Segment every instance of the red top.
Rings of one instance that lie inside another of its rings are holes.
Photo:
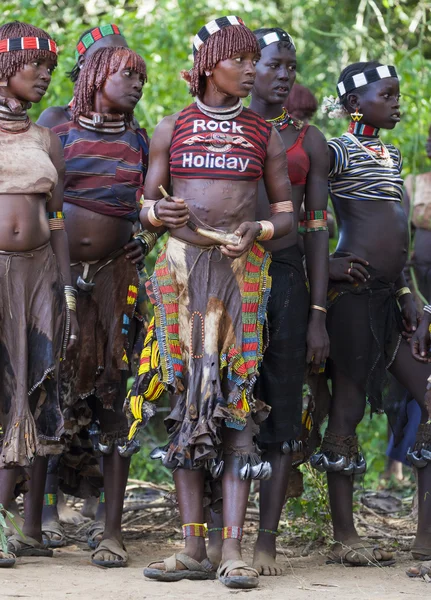
[[[295,143],[289,148],[286,151],[288,162],[288,171],[290,180],[292,186],[301,185],[305,185],[308,173],[310,169],[310,162],[309,157],[302,146],[305,135],[310,125],[305,125],[302,129]]]
[[[272,131],[272,126],[256,113],[246,108],[235,118],[231,120],[220,121],[212,119],[201,112],[194,102],[181,112],[175,125],[170,148],[170,169],[172,177],[198,179],[223,179],[257,181],[262,177],[269,139]]]

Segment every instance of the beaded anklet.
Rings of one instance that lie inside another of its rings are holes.
[[[237,539],[241,541],[243,537],[243,529],[242,527],[234,526],[230,526],[226,527],[223,527],[222,532],[222,538],[223,540],[228,539]]]
[[[184,540],[187,537],[201,537],[205,538],[207,529],[205,525],[206,524],[192,523],[182,525],[183,536]]]
[[[56,506],[57,504],[57,494],[51,494],[47,493],[49,494],[44,494],[44,506]]]
[[[258,532],[261,533],[265,533],[277,536],[279,535],[279,532],[277,531],[261,528],[259,528]]]
[[[223,530],[223,528],[221,527],[215,527],[213,528],[208,528],[207,531],[208,533],[217,532],[222,532]]]
[[[100,494],[99,499],[99,503],[105,503],[105,493],[103,490]]]

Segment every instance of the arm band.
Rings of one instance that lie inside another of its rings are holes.
[[[423,309],[423,310],[429,314],[431,314],[431,305],[425,305]]]
[[[58,211],[54,212],[47,212],[49,230],[64,230],[65,228],[64,223],[64,219],[65,217],[63,212],[61,211]]]
[[[77,290],[71,286],[66,285],[64,288],[66,304],[69,310],[75,312],[76,312],[77,296]]]
[[[156,217],[155,210],[155,204],[153,204],[149,209],[147,215],[148,220],[150,224],[157,228],[163,226],[163,221],[162,221]]]
[[[273,223],[269,221],[264,220],[262,221],[258,221],[259,225],[260,223],[261,230],[257,237],[255,238],[259,241],[266,241],[272,239],[272,238],[274,234],[274,227]]]
[[[144,247],[144,255],[147,256],[151,251],[154,247],[156,243],[159,235],[153,232],[146,231],[135,234],[134,239],[140,242]]]
[[[402,287],[395,292],[395,296],[397,300],[402,296],[406,294],[410,294],[412,293],[410,289],[407,287]]]
[[[327,220],[327,210],[318,210],[314,211],[305,211],[305,219],[306,233],[318,231],[328,231]]]
[[[293,203],[290,201],[284,201],[286,202],[281,202],[275,203],[270,205],[270,214],[273,215],[279,213],[285,212],[288,213],[292,213],[293,211]]]

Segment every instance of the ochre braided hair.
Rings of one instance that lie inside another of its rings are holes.
[[[251,31],[245,25],[234,25],[225,27],[210,36],[200,48],[194,58],[194,67],[188,72],[182,72],[183,77],[188,81],[191,95],[202,97],[205,91],[206,83],[205,71],[213,69],[217,63],[221,61],[243,52],[253,52],[260,58],[260,50],[258,42],[256,38]]]
[[[13,76],[19,71],[23,69],[25,65],[35,60],[50,58],[57,64],[57,58],[56,54],[48,50],[36,49],[28,49],[0,53],[0,79],[6,80]],[[11,38],[30,37],[37,37],[45,39],[53,39],[44,30],[22,22],[16,21],[0,26],[0,40]]]
[[[79,61],[78,59],[71,71],[66,74],[74,84],[77,81],[81,70]],[[115,34],[116,38],[121,38],[121,43],[117,44],[120,46],[129,47],[123,35],[119,35]],[[78,40],[78,45],[85,36],[96,27],[91,27],[82,33]],[[99,43],[100,47],[103,47],[103,40],[107,37],[114,37],[112,36],[106,36],[101,38],[95,43]]]
[[[86,60],[83,66],[76,84],[74,94],[74,104],[72,110],[72,117],[74,121],[77,121],[80,114],[84,115],[88,114],[94,110],[94,99],[95,93],[101,89],[109,76],[117,72],[121,69],[127,67],[135,71],[144,77],[144,82],[147,82],[146,65],[142,57],[128,48],[120,47],[109,47],[99,49]],[[133,118],[133,113],[125,113],[125,119],[127,123],[131,122]]]

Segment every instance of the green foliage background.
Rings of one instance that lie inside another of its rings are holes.
[[[335,93],[335,86],[340,70],[351,61],[374,59],[396,65],[401,78],[403,99],[402,104],[403,120],[396,130],[385,134],[385,138],[399,146],[405,156],[405,172],[426,170],[427,164],[423,148],[429,123],[428,116],[430,106],[431,84],[429,74],[431,47],[429,40],[431,3],[423,0],[285,0],[193,0],[55,0],[2,0],[3,23],[17,18],[48,30],[59,43],[61,51],[59,65],[48,94],[41,104],[33,109],[34,117],[48,105],[66,104],[72,96],[72,86],[66,75],[74,63],[74,47],[81,32],[88,27],[114,22],[122,29],[131,47],[147,60],[149,79],[143,98],[137,110],[138,118],[151,134],[161,117],[183,107],[190,99],[186,85],[179,77],[180,70],[191,67],[191,44],[193,36],[206,21],[223,14],[238,14],[252,28],[263,26],[281,26],[291,33],[297,45],[299,65],[298,80],[309,86],[320,100],[326,95]],[[344,130],[344,123],[329,121],[320,115],[315,120],[326,135],[337,135]]]
[[[250,28],[280,26],[290,32],[296,42],[298,59],[298,81],[310,87],[321,102],[324,95],[335,94],[335,86],[340,70],[350,62],[375,59],[396,66],[401,79],[403,119],[395,130],[382,135],[400,148],[404,156],[404,173],[424,171],[428,168],[424,147],[430,120],[429,116],[431,91],[430,71],[431,61],[430,27],[431,2],[420,0],[251,0],[109,0],[2,0],[2,23],[17,19],[31,23],[49,31],[59,44],[61,53],[49,92],[41,104],[32,108],[33,119],[48,105],[64,105],[72,98],[73,88],[66,74],[75,65],[74,50],[80,34],[89,27],[115,22],[120,27],[132,48],[143,56],[147,63],[149,80],[136,112],[138,120],[152,133],[161,118],[184,107],[190,100],[186,85],[179,77],[180,70],[190,68],[192,63],[191,47],[193,36],[204,23],[217,16],[232,14],[240,15]],[[384,419],[373,419],[372,424],[365,420],[361,427],[368,463],[378,470],[383,468],[386,424]],[[145,453],[134,461],[133,475],[159,480],[165,476],[159,466],[147,461]],[[345,130],[345,124],[339,121],[330,121],[319,113],[314,121],[327,136],[338,135]],[[150,447],[163,434],[157,423],[149,432]]]

